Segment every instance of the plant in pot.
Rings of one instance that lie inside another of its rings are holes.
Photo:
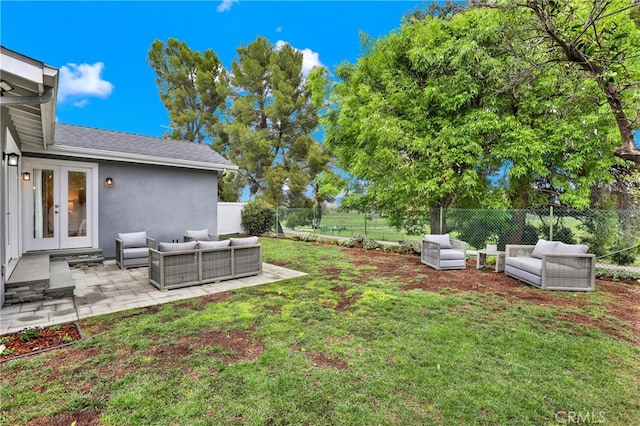
[[[491,234],[488,238],[486,242],[486,250],[491,251],[497,251],[497,246],[498,240],[499,238],[497,234]]]

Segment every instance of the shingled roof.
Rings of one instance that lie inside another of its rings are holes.
[[[121,132],[104,130],[73,125],[56,123],[55,130],[54,144],[50,147],[50,151],[55,151],[79,157],[106,159],[118,161],[134,162],[203,169],[222,170],[237,170],[237,166],[213,150],[209,145],[144,136]]]

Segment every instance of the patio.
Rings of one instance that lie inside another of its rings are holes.
[[[19,304],[3,307],[0,311],[0,334],[12,333],[28,327],[47,326],[75,321],[81,319],[113,312],[161,304],[173,301],[197,297],[247,287],[251,287],[306,275],[305,273],[265,263],[263,265],[263,271],[260,275],[161,292],[148,283],[148,267],[121,269],[116,266],[114,261],[107,261],[102,265],[71,269],[76,286],[74,297],[40,302]]]

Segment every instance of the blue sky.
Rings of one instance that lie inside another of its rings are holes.
[[[57,122],[160,137],[170,123],[167,113],[159,98],[154,72],[147,63],[147,53],[154,39],[166,42],[169,37],[186,42],[191,49],[201,51],[213,49],[228,69],[236,56],[236,49],[262,36],[274,43],[285,42],[304,53],[306,66],[323,65],[333,71],[341,61],[355,62],[361,53],[360,30],[374,37],[382,36],[399,27],[404,14],[424,5],[424,1],[236,1],[230,0],[178,2],[160,1],[128,1],[100,2],[94,1],[42,2],[1,0],[0,42],[5,47],[60,69],[60,83],[56,115]]]

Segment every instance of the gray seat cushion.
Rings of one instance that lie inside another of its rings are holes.
[[[141,232],[123,233],[118,233],[118,239],[122,241],[123,247],[124,248],[147,247],[147,234],[145,230]]]
[[[219,248],[226,247],[230,246],[231,241],[229,240],[224,240],[220,241],[197,241],[198,247],[200,249],[206,249]]]
[[[461,251],[453,249],[441,249],[440,252],[440,260],[465,260],[465,254]]]
[[[210,241],[209,230],[207,229],[204,229],[200,230],[187,230],[185,234],[185,236],[189,237],[194,240],[206,241]]]
[[[186,251],[191,250],[195,250],[197,247],[197,241],[190,241],[192,242],[176,243],[171,243],[161,242],[158,247],[158,251],[163,252]]]
[[[425,240],[430,242],[439,243],[440,245],[440,249],[451,249],[452,247],[449,234],[427,234],[424,238]]]
[[[127,248],[123,249],[123,258],[125,259],[129,259],[144,258],[148,257],[149,253],[149,248],[147,247],[136,247],[134,248]]]
[[[556,241],[548,241],[543,239],[539,239],[534,248],[532,254],[531,252],[531,257],[541,259],[543,254],[553,253],[559,243]]]
[[[251,245],[256,244],[258,243],[258,239],[257,235],[252,237],[234,238],[230,238],[230,245],[232,246],[247,245]]]
[[[552,253],[556,254],[586,254],[588,251],[588,246],[580,244],[566,244],[562,242],[558,242],[557,246],[555,248]]]

